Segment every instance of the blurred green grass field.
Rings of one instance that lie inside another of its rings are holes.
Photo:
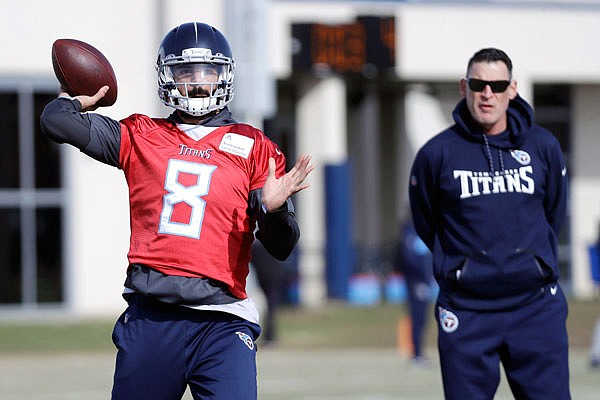
[[[319,309],[283,309],[279,319],[279,344],[273,347],[259,347],[257,358],[259,398],[265,400],[436,400],[444,398],[435,346],[436,328],[432,317],[426,339],[426,353],[431,356],[431,365],[426,368],[411,365],[405,355],[397,351],[396,342],[398,321],[405,313],[404,305],[382,305],[374,307],[356,307],[343,303],[331,302]],[[35,318],[11,320],[6,317],[0,318],[0,400],[68,400],[73,399],[100,400],[110,397],[115,356],[115,349],[111,341],[113,320],[75,320],[46,315]],[[595,320],[600,314],[600,302],[571,302],[568,324],[571,344],[570,360],[572,396],[578,400],[596,400],[600,389],[598,370],[590,370],[588,366],[588,348]],[[494,400],[507,400],[514,399],[503,377]],[[188,390],[182,399],[192,400]]]
[[[281,311],[278,318],[279,346],[292,349],[317,348],[341,349],[348,348],[388,348],[396,346],[398,320],[406,313],[404,304],[396,305],[386,304],[369,307],[357,307],[344,303],[331,302],[319,309],[286,308]],[[114,351],[111,336],[114,320],[78,320],[45,318],[41,320],[0,320],[0,353],[9,353],[83,351]],[[585,348],[589,347],[592,331],[596,320],[600,315],[600,301],[570,301],[568,327],[571,346],[575,348]],[[428,346],[435,347],[435,324],[432,313],[426,340]]]

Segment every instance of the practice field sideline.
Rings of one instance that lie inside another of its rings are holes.
[[[396,353],[395,349],[298,350],[270,348],[259,351],[259,399],[264,400],[403,400],[438,400],[443,398],[437,360],[433,359],[430,368],[414,367]],[[0,398],[4,400],[104,400],[109,398],[115,354],[111,352],[87,353],[29,354],[25,355],[13,354],[0,356]],[[600,370],[588,370],[586,353],[580,350],[572,353],[571,361],[572,373],[572,396],[578,400],[597,400],[600,387]],[[495,399],[512,399],[504,380]],[[192,399],[188,392],[184,399]]]
[[[369,308],[360,308],[332,303],[319,310],[286,309],[280,316],[280,345],[264,349],[258,342],[259,399],[264,400],[424,400],[443,399],[441,380],[436,357],[434,320],[428,330],[426,354],[432,357],[432,365],[427,369],[413,367],[398,352],[396,347],[398,319],[404,314],[404,306],[390,304]],[[54,318],[45,313],[46,317],[28,321],[0,318],[0,400],[97,400],[110,398],[115,350],[109,339],[114,321],[73,321]],[[568,322],[571,346],[570,362],[573,400],[596,400],[600,391],[600,370],[589,370],[587,352],[593,326],[600,313],[600,303],[595,302],[571,302]],[[503,378],[496,399],[513,399]],[[191,400],[188,393],[184,399]]]

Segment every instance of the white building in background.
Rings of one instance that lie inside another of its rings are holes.
[[[68,147],[48,145],[39,132],[39,112],[58,90],[50,58],[51,43],[60,37],[84,40],[101,50],[112,63],[119,82],[119,98],[114,106],[99,111],[118,120],[135,112],[164,117],[170,112],[157,98],[154,64],[160,39],[171,27],[194,20],[213,24],[230,38],[237,64],[234,112],[238,119],[260,126],[285,148],[291,161],[301,152],[311,153],[318,168],[310,178],[311,188],[295,198],[302,233],[298,262],[300,303],[314,307],[344,290],[330,281],[337,267],[336,247],[353,256],[340,259],[342,274],[385,271],[387,253],[397,234],[397,222],[405,213],[408,170],[418,146],[450,123],[450,112],[458,100],[457,82],[464,75],[468,58],[482,47],[500,47],[511,56],[520,94],[535,106],[537,119],[560,137],[570,170],[571,188],[569,223],[561,236],[563,282],[572,296],[586,298],[593,292],[587,247],[596,240],[600,215],[600,112],[600,1],[368,1],[184,0],[72,1],[1,0],[0,33],[3,39],[0,57],[0,224],[0,315],[7,310],[23,312],[54,307],[74,315],[113,315],[123,309],[122,291],[129,240],[129,220],[126,184],[121,171],[101,164]],[[330,224],[349,222],[339,235]],[[327,191],[332,181],[341,191]]]

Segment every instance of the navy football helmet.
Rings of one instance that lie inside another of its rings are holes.
[[[158,95],[162,102],[166,105],[182,111],[193,116],[203,116],[213,111],[222,109],[232,100],[234,93],[233,81],[235,65],[230,46],[224,35],[217,29],[207,24],[195,22],[181,24],[167,33],[162,42],[159,49],[156,67],[158,74]]]

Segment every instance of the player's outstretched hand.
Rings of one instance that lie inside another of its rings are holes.
[[[267,212],[275,211],[283,205],[287,198],[296,193],[309,187],[310,185],[304,182],[305,178],[315,169],[314,165],[310,164],[311,156],[305,154],[301,154],[293,168],[284,175],[279,178],[275,177],[276,166],[274,158],[269,158],[269,171],[267,179],[262,190],[262,200]]]
[[[96,110],[98,107],[97,102],[105,96],[109,89],[109,86],[102,86],[93,96],[81,95],[74,96],[74,98],[78,100],[82,105],[81,112],[84,112]],[[66,96],[70,96],[62,87],[60,92],[59,97]]]

